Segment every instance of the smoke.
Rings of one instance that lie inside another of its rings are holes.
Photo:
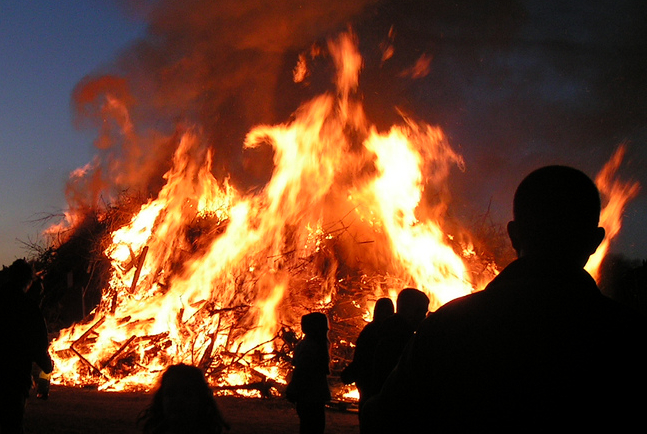
[[[237,175],[243,172],[242,144],[245,133],[255,124],[286,120],[277,116],[277,88],[280,75],[296,63],[296,55],[289,56],[305,49],[318,40],[334,34],[342,29],[371,2],[351,2],[336,0],[326,2],[280,1],[228,1],[189,0],[129,4],[140,12],[145,5],[149,26],[145,37],[130,47],[112,64],[87,77],[77,86],[73,99],[79,125],[89,125],[99,131],[95,144],[101,154],[106,183],[116,190],[127,188],[154,191],[159,188],[161,175],[167,170],[170,157],[177,144],[178,133],[188,128],[197,130],[207,145],[215,149],[214,171],[219,180],[230,174]],[[251,181],[239,176],[235,181],[252,183],[257,182],[252,169]],[[298,107],[298,101],[292,101],[291,111]],[[258,176],[264,176],[269,168],[263,168]]]
[[[153,1],[129,0],[127,6],[145,16],[149,25],[146,35],[124,51],[118,59],[84,79],[73,94],[79,123],[97,128],[102,182],[91,183],[99,188],[158,190],[181,131],[195,128],[206,145],[214,148],[214,173],[219,180],[230,174],[234,183],[249,189],[262,184],[271,172],[271,150],[263,148],[242,152],[244,134],[255,124],[284,122],[307,97],[334,88],[329,58],[308,56],[310,76],[296,84],[291,74],[301,54],[351,25],[358,37],[364,62],[359,88],[369,118],[381,128],[400,121],[402,112],[443,128],[454,148],[465,157],[466,172],[453,175],[452,188],[458,198],[455,214],[467,216],[489,209],[497,223],[508,219],[513,188],[526,173],[543,164],[571,164],[594,176],[620,143],[628,142],[626,176],[647,184],[644,171],[647,105],[647,45],[647,6],[639,0],[606,0],[598,2],[519,0],[484,2],[477,0],[300,1],[224,0]],[[628,219],[628,231],[642,226],[642,221]],[[635,205],[647,211],[644,192]]]

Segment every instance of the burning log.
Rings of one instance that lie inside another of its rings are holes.
[[[132,342],[137,338],[133,335],[107,360],[101,365],[101,369],[103,369],[110,365],[111,362]]]
[[[217,335],[220,329],[222,317],[219,316],[217,325],[216,329],[209,337],[210,341],[203,355],[198,364],[198,366],[204,371],[206,371],[206,368],[213,362],[213,358],[212,354],[214,346],[216,341]]]
[[[79,351],[72,347],[70,349],[77,355],[82,362],[90,368],[95,373],[103,377],[105,377],[105,376],[101,371],[100,369],[96,367],[82,355]]]
[[[261,378],[257,381],[247,382],[243,384],[231,385],[232,384],[219,385],[214,388],[217,391],[257,390],[260,393],[262,398],[268,398],[272,397],[271,389],[275,389],[279,394],[283,393],[286,385],[275,380],[257,369],[243,363],[242,364],[239,358],[226,367],[227,369],[244,370],[248,370],[253,377]],[[207,376],[217,377],[217,371],[207,372]]]
[[[100,369],[96,367],[85,358],[75,347],[78,343],[84,341],[89,334],[93,332],[95,328],[96,328],[103,324],[106,318],[104,316],[93,325],[75,341],[71,344],[69,349],[73,351],[80,359],[84,363],[94,372],[102,376],[104,376]]]
[[[259,382],[249,383],[238,385],[227,385],[219,386],[215,387],[216,392],[221,391],[228,391],[251,390],[255,390],[259,392],[262,398],[268,398],[272,397],[271,389],[276,385],[264,382]]]
[[[141,273],[142,266],[148,252],[148,246],[145,246],[142,251],[138,258],[136,266],[136,271],[134,276],[132,282],[130,289],[130,293],[134,293]]]
[[[76,340],[72,343],[70,348],[73,349],[75,345],[82,341],[91,333],[98,327],[104,323],[107,317],[103,316],[87,330]]]

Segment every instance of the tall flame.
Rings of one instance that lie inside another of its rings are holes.
[[[182,362],[201,365],[224,387],[238,387],[253,381],[284,383],[287,362],[282,349],[292,343],[288,331],[298,328],[300,315],[314,310],[329,312],[333,333],[340,327],[337,307],[350,300],[360,311],[359,319],[366,316],[378,296],[393,297],[405,286],[418,287],[429,295],[434,309],[452,299],[479,289],[496,273],[496,266],[482,259],[479,281],[471,281],[474,252],[469,245],[459,245],[443,227],[448,201],[447,181],[453,166],[463,170],[464,160],[451,148],[441,129],[403,117],[403,123],[382,132],[368,120],[356,94],[362,62],[353,33],[345,33],[327,45],[337,70],[336,93],[324,93],[301,105],[287,124],[256,126],[247,133],[243,146],[248,149],[263,147],[272,148],[274,169],[270,180],[260,192],[242,192],[212,175],[211,165],[218,155],[211,152],[197,130],[190,129],[181,136],[162,189],[133,215],[129,223],[114,231],[105,254],[111,261],[111,278],[100,303],[86,322],[62,331],[51,347],[55,360],[54,382],[75,385],[91,383],[112,389],[148,387],[166,365]],[[117,112],[128,135],[134,130],[126,107],[111,99],[110,106]],[[298,65],[299,76],[306,74],[303,58]]]
[[[616,174],[624,157],[626,150],[625,145],[621,145],[596,177],[595,181],[600,192],[603,205],[600,218],[600,226],[604,228],[606,233],[605,238],[597,250],[589,259],[585,268],[598,282],[600,278],[600,266],[609,249],[610,243],[617,235],[620,230],[623,214],[629,201],[631,201],[638,193],[640,187],[637,182],[624,182],[616,178]]]

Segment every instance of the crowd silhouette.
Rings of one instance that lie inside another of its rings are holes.
[[[606,235],[599,223],[601,205],[599,193],[593,181],[581,171],[567,166],[547,166],[531,172],[519,185],[513,198],[513,220],[507,224],[508,235],[519,258],[506,267],[484,290],[449,302],[429,315],[429,297],[416,288],[404,288],[398,295],[395,309],[389,297],[376,300],[373,319],[359,334],[352,362],[340,373],[344,384],[356,383],[359,393],[359,425],[361,434],[443,432],[573,430],[611,429],[618,431],[633,429],[642,421],[647,365],[643,347],[647,329],[646,317],[603,296],[584,266]],[[0,434],[21,433],[26,393],[29,389],[32,362],[47,374],[53,369],[47,350],[47,333],[39,310],[24,293],[34,273],[25,261],[18,261],[2,273],[0,313],[7,351],[0,368],[2,401],[0,416]],[[150,406],[141,413],[139,423],[144,434],[219,433],[229,429],[201,369],[182,364],[170,366],[163,374]],[[326,427],[325,405],[331,398],[328,382],[330,363],[329,321],[325,313],[313,312],[301,317],[302,339],[294,349],[292,375],[285,391],[286,398],[295,405],[301,434],[323,434]]]

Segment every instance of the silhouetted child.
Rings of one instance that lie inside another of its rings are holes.
[[[139,418],[138,423],[143,425],[143,434],[217,434],[229,428],[218,407],[211,389],[205,379],[203,373],[199,368],[183,364],[177,364],[167,368],[153,397],[151,405],[143,411]]]
[[[49,396],[51,374],[45,373],[38,364],[34,363],[32,365],[32,378],[33,386],[36,390],[36,398],[46,400]],[[39,276],[34,274],[34,278],[31,284],[24,293],[31,299],[42,309],[42,304],[44,289],[42,281]]]
[[[320,434],[324,432],[325,426],[325,404],[331,397],[327,379],[329,372],[329,344],[327,336],[328,330],[328,322],[326,314],[316,312],[305,315],[301,318],[301,326],[305,337],[295,348],[293,361],[294,369],[291,380],[286,390],[286,397],[292,402],[296,403],[296,408],[300,421],[300,434]]]
[[[379,341],[379,331],[384,321],[389,317],[393,315],[395,310],[393,302],[390,298],[385,297],[378,299],[375,305],[373,313],[373,320],[364,327],[357,338],[356,345],[352,362],[342,371],[341,376],[342,381],[346,384],[355,383],[360,394],[359,403],[359,412],[361,412],[363,405],[370,395],[370,385],[372,374],[373,359],[377,345]]]

